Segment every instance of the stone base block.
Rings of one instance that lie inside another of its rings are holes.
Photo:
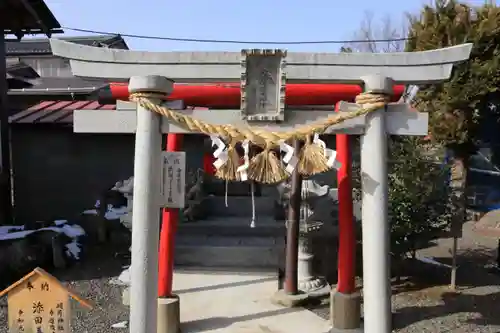
[[[361,327],[361,297],[359,293],[348,294],[344,294],[332,289],[330,300],[330,318],[332,326],[335,329],[347,330],[358,329]]]
[[[282,306],[287,307],[298,307],[303,306],[308,303],[309,299],[309,294],[299,293],[294,295],[292,294],[287,294],[282,288],[272,295],[271,301],[273,304]]]
[[[167,298],[158,298],[158,312],[157,333],[180,333],[180,301],[178,296],[174,295]]]

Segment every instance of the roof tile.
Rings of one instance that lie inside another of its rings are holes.
[[[113,110],[117,107],[114,104],[104,105],[94,101],[43,101],[21,111],[20,111],[9,117],[9,123],[23,124],[46,123],[60,123],[60,124],[73,122],[73,110]]]

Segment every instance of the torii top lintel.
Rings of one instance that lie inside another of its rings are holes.
[[[264,50],[265,53],[275,53],[279,59],[281,70],[286,82],[309,83],[363,83],[362,77],[373,75],[380,75],[391,78],[397,84],[419,84],[445,81],[450,77],[453,64],[468,60],[473,44],[464,44],[446,48],[422,52],[374,53],[299,53],[276,50]],[[75,76],[94,78],[105,78],[122,82],[133,76],[161,75],[180,83],[229,82],[238,82],[242,80],[243,70],[246,65],[247,54],[251,54],[253,50],[238,52],[156,52],[134,51],[86,46],[51,38],[51,46],[53,54],[70,60],[72,71]]]

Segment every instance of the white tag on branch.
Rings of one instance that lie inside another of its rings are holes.
[[[336,160],[336,157],[337,153],[335,150],[327,148],[326,143],[322,140],[320,139],[318,134],[316,133],[315,132],[313,139],[313,143],[318,145],[323,148],[324,152],[324,155],[327,160],[327,164],[328,166],[333,168],[338,169],[341,167],[341,163]]]
[[[244,164],[238,167],[236,171],[240,173],[240,177],[241,181],[245,181],[249,179],[248,178],[247,170],[249,166],[249,140],[246,140],[242,142],[242,147],[244,151]]]
[[[280,144],[280,151],[285,153],[285,156],[283,157],[283,161],[286,165],[285,170],[290,174],[292,173],[296,166],[298,162],[298,160],[296,156],[295,155],[295,148],[287,144],[283,141],[281,141]]]
[[[213,164],[216,169],[218,169],[228,161],[228,155],[227,151],[226,146],[220,137],[219,137],[215,135],[211,135],[210,137],[212,141],[212,146],[216,146],[217,147],[213,154],[213,156],[217,159]]]

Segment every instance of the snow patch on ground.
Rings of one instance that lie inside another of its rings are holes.
[[[74,240],[70,243],[66,244],[66,255],[70,257],[72,257],[76,260],[79,260],[80,258],[81,246],[76,240]]]
[[[65,224],[60,227],[50,227],[42,228],[34,230],[22,230],[25,228],[21,226],[17,226],[17,228],[12,228],[9,230],[18,230],[20,231],[8,232],[1,232],[5,230],[0,230],[0,241],[5,240],[10,240],[14,239],[23,238],[30,234],[35,233],[41,231],[54,231],[59,233],[63,233],[71,238],[74,238],[85,235],[85,232],[81,226],[77,225],[69,225]]]
[[[123,270],[117,278],[113,278],[110,282],[111,284],[123,286],[129,286],[131,281],[130,269],[130,265]]]
[[[85,230],[78,224],[70,225],[67,220],[57,220],[53,223],[57,226],[51,227],[47,227],[34,230],[24,230],[24,226],[0,226],[0,241],[2,241],[25,238],[28,235],[42,231],[52,231],[65,234],[65,235],[73,240],[70,243],[66,244],[66,254],[74,259],[79,260],[79,254],[81,251],[81,246],[77,239],[85,234]]]
[[[78,239],[86,234],[84,229],[79,224],[69,224],[68,220],[54,220],[53,226],[32,230],[25,230],[25,226],[0,226],[0,242],[24,238],[31,234],[43,231],[52,231],[64,234],[72,240],[65,245],[66,249],[66,255],[79,261],[82,247]],[[111,205],[107,205],[104,219],[118,221],[131,229],[131,226],[121,221],[129,215],[131,208],[126,206],[118,207],[114,207]],[[133,188],[133,176],[129,179],[116,183],[112,190],[120,192],[126,197],[130,194]],[[86,210],[81,214],[85,215],[99,215],[99,208],[102,206],[100,200],[97,200],[94,206],[94,209]],[[130,277],[124,276],[129,273],[127,269],[120,277],[124,274],[123,278],[125,281],[121,283],[130,284]]]
[[[120,328],[125,329],[123,328],[128,328],[128,321],[121,321],[123,322],[116,323],[110,326],[113,328],[118,328],[116,329]]]
[[[417,256],[416,258],[417,260],[431,265],[443,267],[450,268],[452,268],[452,266],[436,261],[433,257],[431,257]]]
[[[108,220],[116,220],[120,218],[122,216],[127,214],[128,212],[128,208],[127,206],[117,207],[112,207],[112,205],[108,205],[104,218]],[[83,212],[83,214],[88,215],[97,215],[99,214],[97,210],[98,209],[90,209],[92,210],[87,210]]]
[[[24,228],[24,226],[0,226],[0,235],[8,233],[12,231],[16,231],[23,230]]]

